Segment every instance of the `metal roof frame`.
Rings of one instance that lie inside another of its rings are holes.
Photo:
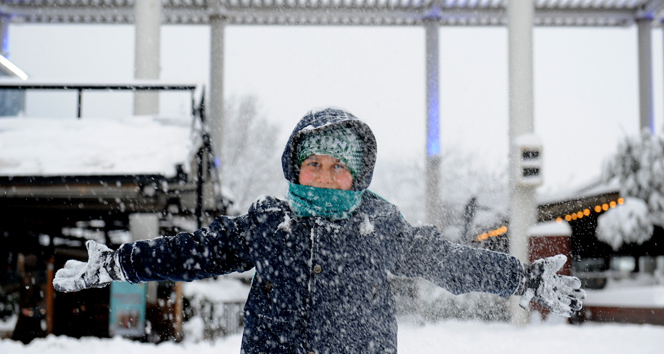
[[[301,25],[314,26],[318,25],[385,26],[417,26],[429,21],[436,21],[442,26],[503,26],[507,24],[507,0],[201,0],[162,0],[162,24],[208,24],[211,18],[218,17],[225,19],[227,25]],[[616,27],[633,25],[637,19],[652,19],[657,26],[664,15],[664,0],[533,0],[535,7],[534,25],[539,26],[571,26]],[[135,20],[134,5],[137,0],[0,0],[0,13],[14,23],[78,23],[101,24],[132,24]]]

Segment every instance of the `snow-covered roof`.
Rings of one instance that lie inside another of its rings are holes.
[[[188,157],[193,146],[191,135],[191,117],[170,118],[151,116],[133,116],[122,118],[48,118],[26,117],[0,117],[0,176],[65,176],[88,175],[157,174],[169,177],[176,176],[176,164],[182,164],[186,171]]]
[[[619,202],[620,192],[620,183],[616,180],[612,180],[608,182],[603,182],[598,178],[582,187],[574,189],[570,188],[569,192],[561,193],[544,198],[540,197],[537,202],[538,206],[538,220],[541,221],[553,220],[557,218],[562,218],[570,214],[577,213],[586,209],[594,210],[599,205],[608,204],[612,202]]]
[[[528,229],[529,236],[571,236],[572,232],[571,228],[568,223],[569,222],[564,221],[559,223],[555,221],[551,221],[547,222],[538,223]]]
[[[615,178],[608,182],[604,182],[598,177],[577,188],[572,189],[552,195],[540,196],[537,202],[540,205],[552,204],[575,199],[582,199],[617,192],[621,189],[619,183]]]

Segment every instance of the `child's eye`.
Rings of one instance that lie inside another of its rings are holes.
[[[316,167],[320,166],[320,163],[316,161],[310,161],[306,164],[309,166]]]
[[[339,163],[340,164],[335,164],[334,167],[336,169],[340,169],[344,170],[348,169],[346,165]]]

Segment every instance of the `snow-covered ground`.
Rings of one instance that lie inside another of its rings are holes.
[[[609,324],[586,324],[579,326],[546,323],[532,324],[523,328],[504,323],[491,323],[446,321],[436,324],[421,326],[410,324],[402,324],[399,331],[398,344],[400,354],[455,353],[553,354],[568,353],[593,354],[626,353],[652,354],[664,352],[664,326]],[[0,340],[0,353],[13,354],[69,354],[73,353],[146,354],[176,354],[191,353],[202,354],[239,353],[241,338],[239,334],[214,342],[206,342],[194,343],[186,341],[182,344],[164,343],[158,345],[141,343],[119,338],[107,339],[88,338],[78,339],[51,336],[44,339],[38,339],[27,345],[9,340]]]

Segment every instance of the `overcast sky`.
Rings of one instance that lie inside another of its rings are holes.
[[[225,96],[252,94],[259,98],[264,116],[283,127],[279,138],[284,141],[296,122],[311,108],[331,105],[348,109],[369,124],[376,134],[379,146],[379,159],[425,159],[425,68],[424,29],[417,27],[249,27],[229,26],[226,31]],[[566,188],[598,176],[603,159],[614,150],[621,137],[639,131],[636,27],[622,28],[535,28],[534,36],[535,131],[544,141],[545,184],[539,191],[545,193]],[[476,161],[491,170],[506,169],[508,145],[508,53],[506,28],[459,28],[441,27],[440,34],[441,134],[443,147],[473,153]],[[35,80],[100,81],[132,80],[133,75],[134,47],[134,28],[127,25],[22,25],[10,26],[9,44],[10,58]],[[164,26],[162,30],[161,79],[168,81],[207,82],[209,74],[209,28],[205,26]],[[29,93],[26,115],[53,116],[75,115],[75,94]],[[130,94],[89,93],[84,96],[84,116],[130,115],[132,108]],[[662,38],[660,28],[653,31],[653,62],[656,127],[659,135],[662,125]],[[162,97],[162,113],[175,114],[188,111],[188,97]]]

